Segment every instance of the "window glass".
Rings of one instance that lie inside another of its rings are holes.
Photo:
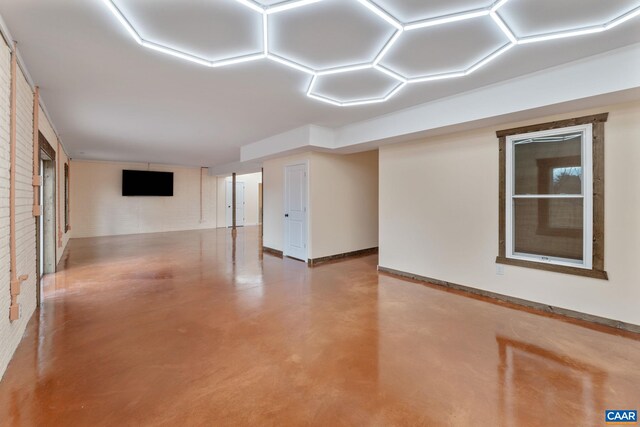
[[[583,257],[583,199],[577,198],[543,199],[535,198],[514,199],[514,243],[513,247],[516,254],[533,254],[551,257],[582,261]]]
[[[582,194],[582,132],[573,132],[543,137],[525,138],[514,141],[514,195]]]

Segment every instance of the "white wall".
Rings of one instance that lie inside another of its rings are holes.
[[[216,227],[221,228],[227,227],[226,222],[226,188],[225,177],[221,176],[215,177],[215,181],[216,215]]]
[[[309,191],[313,220],[310,224],[310,231],[313,236],[313,241],[310,247],[310,258],[317,258],[371,248],[378,247],[378,150],[355,154],[344,155],[313,153],[311,164],[312,170]]]
[[[640,193],[636,190],[640,179],[640,143],[640,104],[634,103],[558,116],[542,117],[536,120],[499,127],[502,129],[608,111],[610,115],[605,128],[605,264],[610,280],[606,281],[505,265],[505,276],[497,276],[495,263],[498,247],[498,141],[493,128],[383,147],[380,152],[380,266],[385,267],[533,301],[640,325],[640,288],[638,262],[640,255]]]
[[[278,250],[283,250],[284,222],[284,166],[308,162],[312,153],[305,153],[295,155],[277,158],[265,161],[263,165],[264,172],[263,179],[263,190],[264,194],[263,205],[264,214],[263,223],[263,246]],[[311,206],[308,206],[309,216],[309,222],[311,219]],[[311,238],[309,235],[307,244],[311,245]]]
[[[73,238],[199,229],[215,228],[217,223],[216,196],[217,177],[210,177],[202,168],[195,168],[150,164],[85,161],[72,161],[71,186],[71,198],[77,203],[71,203],[72,230]],[[122,197],[122,169],[167,171],[174,172],[174,197]],[[200,178],[202,174],[203,186],[203,222],[200,221]]]
[[[283,251],[284,218],[284,166],[308,162],[308,217],[309,231],[307,244],[310,258],[317,258],[376,247],[378,246],[378,151],[346,155],[312,152],[273,159],[264,162],[264,202],[264,246]]]

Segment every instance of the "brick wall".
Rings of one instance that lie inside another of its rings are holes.
[[[11,52],[4,40],[0,36],[0,345],[0,379],[24,334],[25,328],[35,310],[37,303],[36,236],[36,221],[32,214],[33,198],[32,178],[33,174],[33,107],[34,93],[19,67],[17,73],[17,82],[16,134],[17,138],[16,151],[16,265],[17,275],[28,275],[28,280],[22,283],[21,292],[18,299],[21,309],[21,318],[13,322],[9,321],[10,293],[10,221],[9,217],[10,173],[10,95],[11,76],[10,72]],[[40,126],[54,148],[57,149],[57,137],[43,113],[40,113]],[[65,153],[61,151],[58,183],[60,194],[64,194],[64,172],[62,166],[67,159]],[[58,248],[58,257],[60,257],[68,239],[68,233],[62,239],[62,246]],[[59,213],[56,220],[63,221],[60,230],[64,228],[64,216]],[[61,200],[61,209],[65,206]]]
[[[21,292],[18,301],[23,312],[18,322],[26,324],[36,307],[36,292],[37,282],[36,259],[36,223],[33,214],[33,111],[33,91],[22,74],[18,72],[17,87],[17,138],[16,171],[16,249],[17,258],[16,263],[17,275],[29,275],[28,280],[22,283]]]
[[[8,312],[10,305],[10,267],[9,244],[9,218],[10,144],[9,140],[10,94],[10,51],[0,38],[0,306],[2,310],[0,314],[0,355],[0,376],[3,373],[13,353],[24,325],[10,325]]]
[[[10,105],[10,52],[6,43],[0,43],[0,50],[0,266],[0,340],[3,344],[0,348],[0,375],[3,373],[24,332],[26,325],[34,311],[36,306],[36,266],[35,221],[32,213],[33,195],[32,178],[33,146],[33,93],[22,73],[18,71],[17,86],[17,135],[16,158],[16,263],[18,276],[25,274],[30,277],[22,285],[22,291],[18,298],[22,312],[19,320],[10,323],[8,314],[10,303],[9,215],[10,145],[9,141]]]

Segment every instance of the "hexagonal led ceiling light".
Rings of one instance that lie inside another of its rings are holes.
[[[316,72],[338,69],[356,64],[371,64],[385,45],[399,32],[400,23],[394,25],[374,14],[367,12],[360,0],[324,0],[300,9],[286,13],[269,14],[269,53],[280,58],[286,58]]]
[[[396,46],[384,59],[381,64],[386,68],[407,79],[409,83],[415,83],[463,76],[472,72],[479,68],[478,64],[482,61],[488,61],[494,59],[498,52],[504,53],[505,49],[514,43],[497,27],[488,15],[481,15],[461,21],[452,22],[447,25],[435,25],[421,26],[411,30],[407,30]]]
[[[539,0],[535,2],[518,1],[510,2],[500,9],[500,14],[503,19],[509,22],[512,30],[517,37],[520,44],[532,43],[555,39],[602,32],[615,27],[639,14],[640,10],[636,0],[620,0],[612,1],[590,0],[582,0],[579,9],[569,3],[555,0]]]
[[[123,13],[113,0],[103,0],[109,9],[136,42],[142,46],[159,52],[201,65],[215,68],[261,59],[265,57],[264,48],[255,53],[245,54],[228,57],[219,58],[211,60],[197,54],[177,49],[155,41],[149,40],[140,35],[140,33]],[[238,3],[247,5],[241,0],[226,0],[234,4]],[[262,14],[262,10],[260,10],[259,14]]]
[[[236,2],[246,7],[249,12],[262,14],[262,48],[260,52],[210,60],[195,54],[176,49],[157,42],[144,39],[112,0],[102,0],[131,37],[141,46],[188,61],[213,68],[227,66],[265,58],[310,75],[311,79],[307,92],[307,97],[336,106],[344,107],[385,102],[396,94],[409,83],[418,83],[466,76],[476,71],[505,53],[518,44],[524,44],[596,33],[606,31],[640,15],[640,5],[600,25],[590,26],[518,38],[499,14],[499,9],[510,0],[497,0],[488,7],[438,17],[403,23],[378,5],[374,0],[349,0],[362,4],[363,10],[376,16],[394,28],[394,33],[371,62],[318,70],[281,55],[271,52],[269,42],[269,16],[326,0],[225,0]],[[380,64],[385,55],[390,51],[404,32],[452,23],[489,16],[508,41],[502,46],[466,69],[462,70],[409,78],[386,66]],[[364,99],[342,100],[334,99],[314,92],[315,86],[323,76],[344,73],[350,73],[368,69],[374,69],[399,82],[387,95]]]
[[[312,78],[307,92],[307,96],[337,106],[350,106],[370,104],[384,102],[400,91],[406,83],[393,76],[383,72],[376,68],[366,67],[354,68],[348,71],[337,73],[326,73],[317,75]],[[361,96],[360,93],[365,89],[362,87],[373,86],[379,88],[374,95],[368,96]],[[339,92],[346,91],[352,93],[347,97],[340,97],[337,95],[330,95],[326,92]],[[330,89],[333,84],[333,90]],[[324,96],[321,92],[325,92]]]

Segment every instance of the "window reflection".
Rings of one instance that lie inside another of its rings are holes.
[[[603,393],[606,377],[605,372],[575,358],[520,341],[498,336],[497,340],[500,359],[499,371],[500,391],[500,411],[504,426],[533,425],[578,425],[582,426],[594,425],[594,421],[600,419],[604,410]],[[573,405],[566,405],[566,402],[573,402]]]

